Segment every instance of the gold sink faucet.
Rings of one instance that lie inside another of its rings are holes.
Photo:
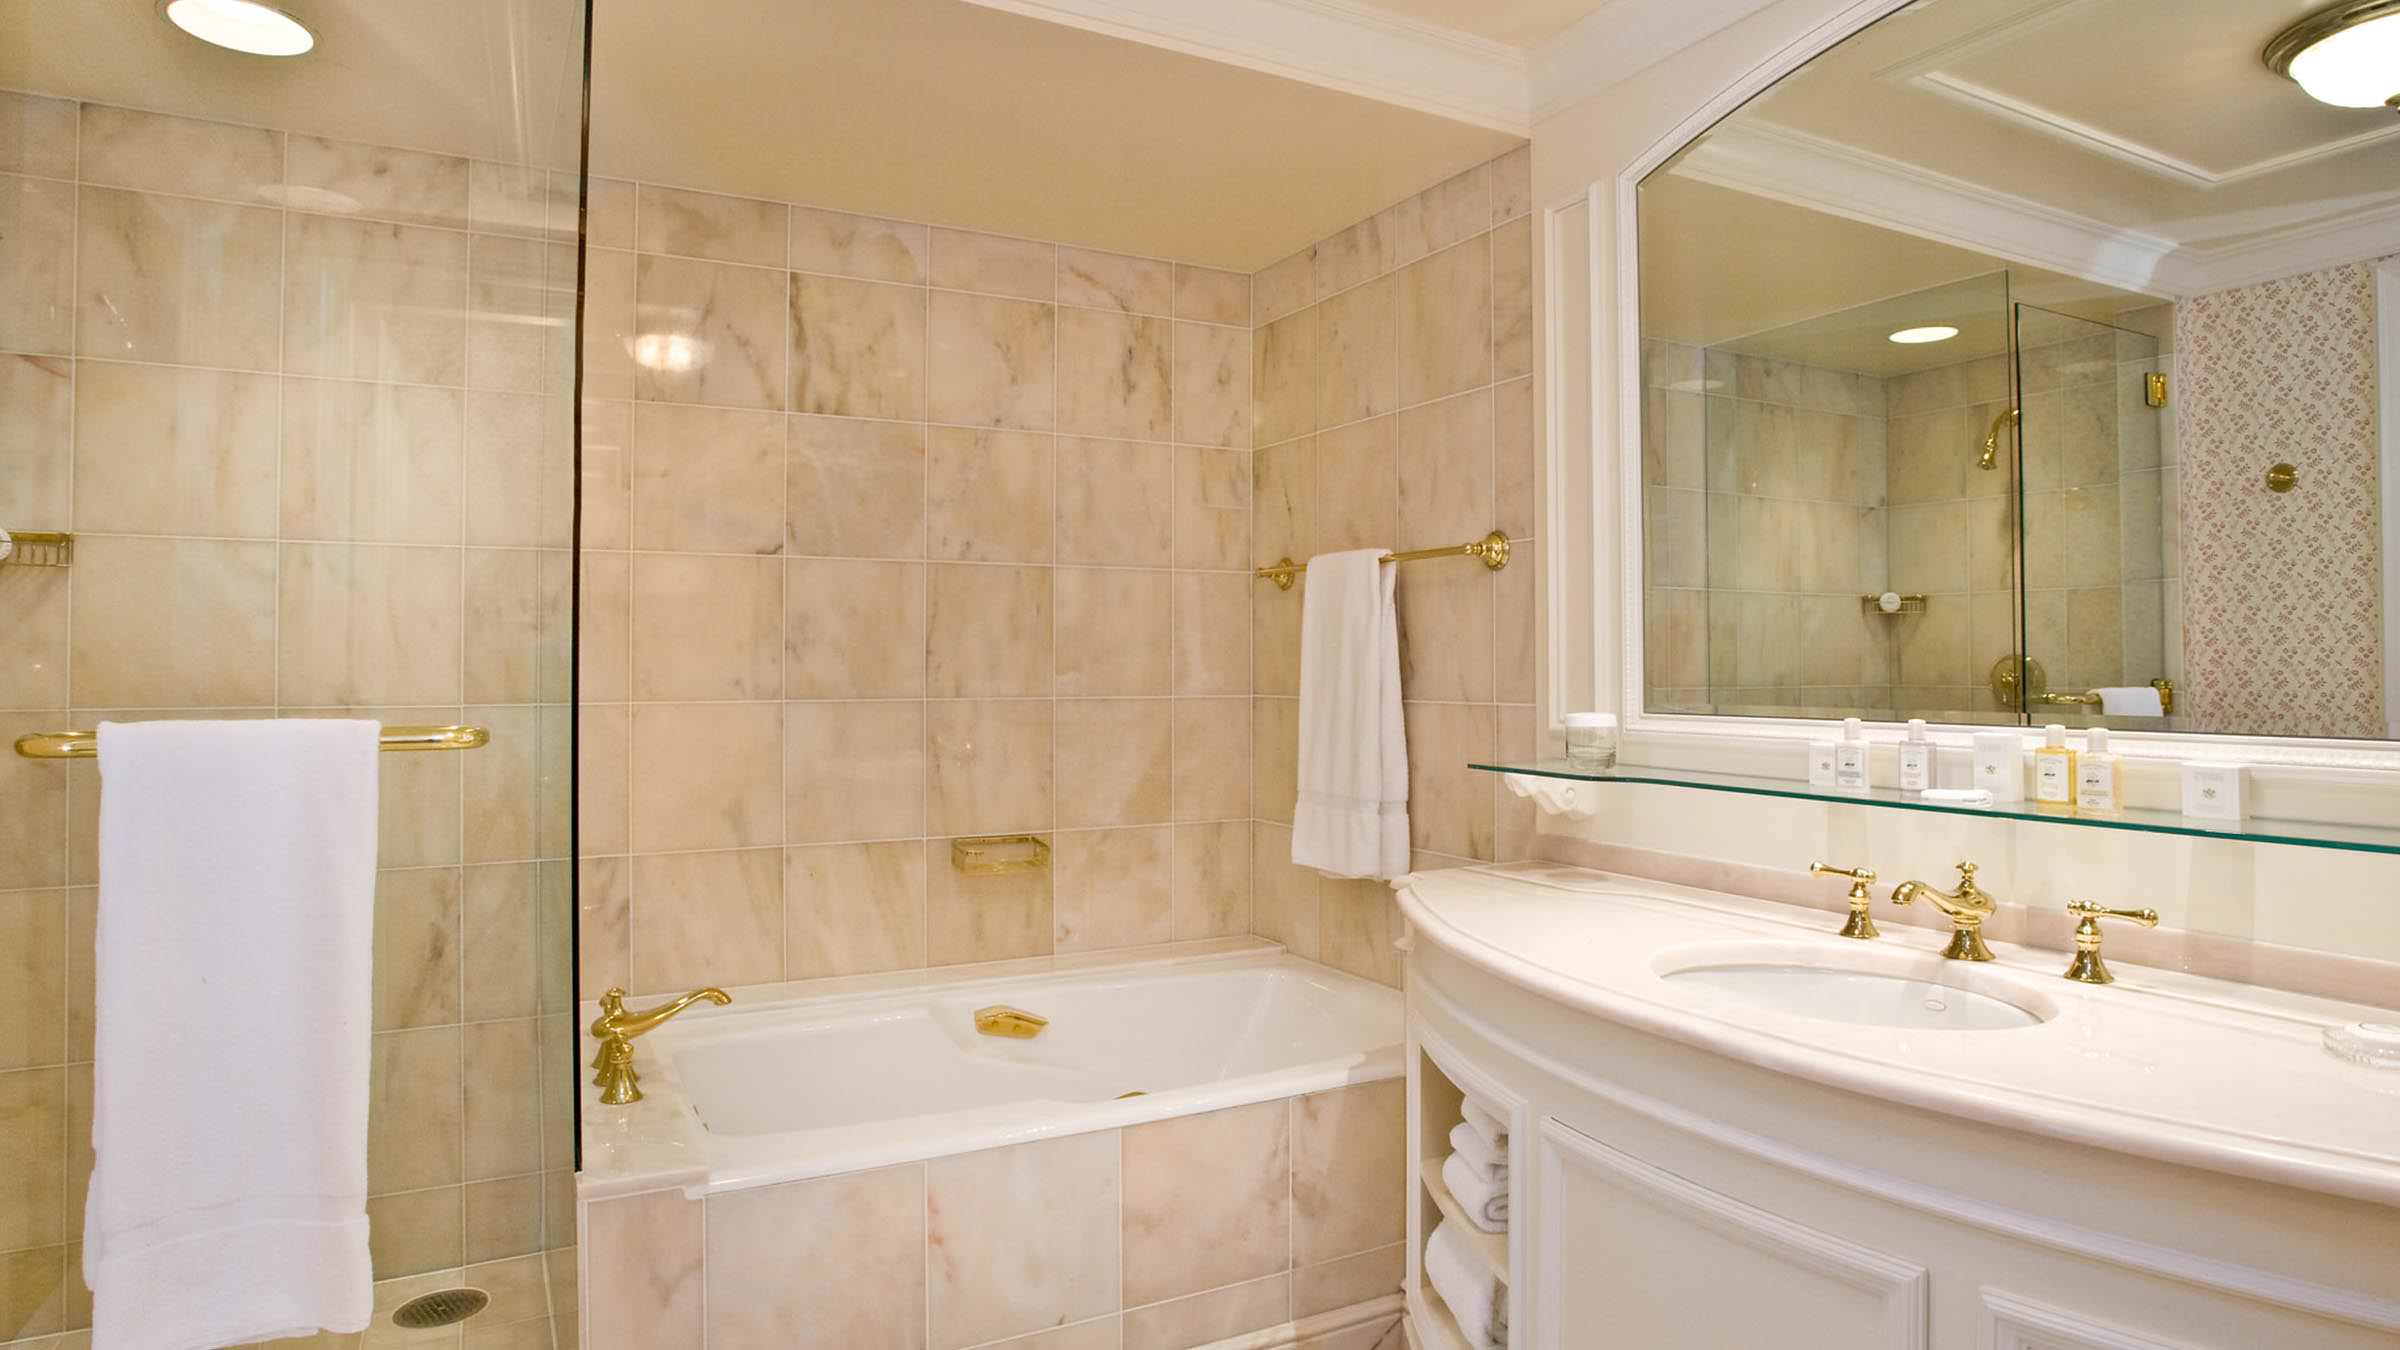
[[[731,996],[721,989],[712,987],[696,990],[667,1003],[636,1013],[625,1008],[625,990],[611,987],[600,999],[601,1015],[590,1025],[590,1034],[601,1042],[592,1064],[602,1104],[626,1105],[643,1099],[633,1065],[634,1051],[631,1042],[703,999],[720,1006],[731,1003]]]
[[[1952,939],[1942,953],[1946,959],[1984,962],[1994,960],[1980,932],[1983,922],[1996,911],[1997,901],[1975,885],[1976,864],[1961,861],[1957,866],[1961,879],[1956,891],[1945,892],[1918,880],[1903,881],[1893,890],[1892,901],[1905,906],[1921,896],[1953,921]]]
[[[1877,872],[1867,868],[1842,868],[1819,862],[1812,862],[1809,867],[1811,875],[1831,875],[1849,878],[1852,883],[1848,893],[1849,916],[1838,935],[1850,939],[1869,940],[1877,938],[1879,933],[1872,921],[1870,913],[1872,898],[1867,885],[1876,880]]]
[[[2156,927],[2161,918],[2154,908],[2112,909],[2093,902],[2077,900],[2067,903],[2068,912],[2080,918],[2073,937],[2075,954],[2064,978],[2089,984],[2104,985],[2115,981],[2101,957],[2102,932],[2097,921],[2103,917],[2128,921],[2146,928]]]

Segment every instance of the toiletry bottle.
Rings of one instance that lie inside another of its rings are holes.
[[[1903,791],[1920,792],[1932,786],[1933,772],[1933,747],[1927,736],[1927,723],[1922,719],[1909,719],[1906,735],[1899,748],[1899,786]]]
[[[1973,786],[1990,791],[1995,802],[2010,803],[2023,800],[2022,748],[2018,733],[2011,731],[1976,733],[1973,738]]]
[[[2108,734],[2105,728],[2095,727],[2090,731],[2086,749],[2075,761],[2075,797],[2080,808],[2090,812],[2115,813],[2121,805],[2121,771],[2119,758],[2108,749]]]
[[[1864,735],[1862,719],[1847,717],[1844,721],[1844,733],[1836,753],[1836,787],[1843,790],[1865,790],[1869,785],[1869,745]]]
[[[2077,753],[2067,746],[2064,725],[2052,724],[2045,728],[2045,743],[2034,750],[2034,796],[2038,805],[2072,807],[2075,803]]]
[[[1837,778],[1838,742],[1832,739],[1814,739],[1808,745],[1808,780],[1811,786],[1830,788],[1836,785]]]

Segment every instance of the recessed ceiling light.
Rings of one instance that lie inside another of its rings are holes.
[[[2346,108],[2400,107],[2400,0],[2347,0],[2306,17],[2283,31],[2264,49],[2263,58],[2269,68],[2296,81],[2311,97],[2328,104]]]
[[[1889,334],[1889,341],[1897,344],[1912,345],[1942,342],[1956,337],[1960,331],[1957,327],[1942,325],[1933,325],[1902,329]]]
[[[276,57],[298,56],[311,50],[316,43],[313,32],[293,16],[258,0],[161,0],[159,11],[178,28],[208,43],[246,54]]]

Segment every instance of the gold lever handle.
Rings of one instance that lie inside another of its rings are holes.
[[[1839,876],[1851,879],[1852,883],[1848,893],[1849,915],[1838,935],[1843,937],[1868,941],[1880,936],[1871,918],[1872,897],[1867,885],[1877,879],[1876,871],[1866,868],[1843,868],[1812,861],[1809,867],[1810,874]]]
[[[2101,956],[2103,934],[2098,921],[2103,918],[2116,919],[2134,923],[2145,928],[2154,928],[2160,921],[2159,913],[2153,908],[2125,909],[2109,908],[2093,902],[2077,900],[2067,903],[2066,910],[2080,919],[2074,933],[2075,954],[2064,978],[2088,984],[2105,985],[2114,981]]]
[[[590,1033],[601,1045],[591,1063],[595,1071],[594,1085],[600,1089],[601,1103],[621,1106],[643,1099],[633,1065],[634,1053],[632,1041],[704,999],[720,1007],[731,1003],[731,996],[720,988],[706,987],[639,1013],[627,1010],[623,988],[611,988],[600,997],[601,1015],[589,1026]]]

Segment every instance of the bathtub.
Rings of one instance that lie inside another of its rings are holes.
[[[687,1168],[677,1181],[692,1196],[818,1177],[1211,1111],[1402,1076],[1403,1005],[1399,992],[1266,949],[1199,957],[1103,962],[1027,975],[917,980],[899,991],[775,996],[777,986],[666,1025],[639,1043],[647,1101],[621,1115],[678,1136],[644,1152]],[[1049,1019],[1039,1036],[1019,1041],[977,1033],[974,1013],[999,1003]],[[586,1102],[591,1141],[607,1149],[613,1109]]]

